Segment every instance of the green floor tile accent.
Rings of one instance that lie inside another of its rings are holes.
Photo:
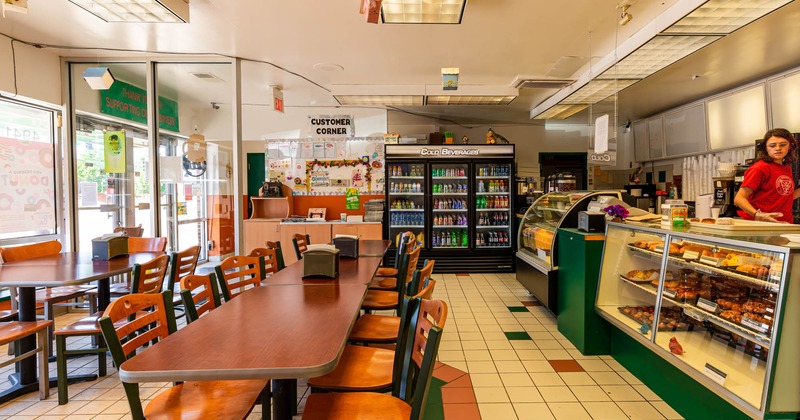
[[[523,306],[509,306],[508,308],[510,312],[528,312],[528,311],[527,307]]]
[[[529,333],[522,331],[524,332],[504,332],[508,340],[532,340],[532,338],[527,334]]]
[[[425,409],[424,415],[423,416],[423,420],[444,420],[443,404],[435,404],[427,403]]]
[[[443,404],[441,388],[448,383],[434,377],[432,378],[428,393],[425,410],[423,417],[424,420],[444,420]]]

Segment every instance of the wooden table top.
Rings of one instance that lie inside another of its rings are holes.
[[[340,257],[339,264],[340,275],[336,280],[322,277],[302,278],[303,270],[302,260],[291,264],[279,272],[267,277],[264,284],[269,285],[292,284],[302,284],[306,285],[339,283],[344,284],[359,284],[364,285],[370,283],[384,254],[390,243],[388,240],[359,240],[359,253],[360,257],[356,259]]]
[[[370,256],[383,257],[386,251],[392,242],[388,240],[359,240],[359,256],[363,257]]]
[[[160,382],[197,380],[282,379],[316,377],[332,371],[337,364],[351,327],[357,315],[364,295],[367,289],[366,285],[349,283],[333,283],[325,285],[282,285],[257,287],[247,291],[125,362],[120,368],[120,379],[125,382]]]
[[[0,265],[0,287],[12,286],[21,287],[51,287],[80,284],[109,277],[115,275],[122,274],[130,271],[134,264],[146,262],[163,253],[138,253],[105,261],[93,261],[91,252],[66,252],[53,255]]]

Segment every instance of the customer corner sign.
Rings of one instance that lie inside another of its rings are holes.
[[[310,115],[309,120],[308,133],[309,137],[316,138],[324,137],[329,138],[346,138],[355,136],[354,123],[354,117],[351,115]]]
[[[101,113],[145,124],[147,123],[147,95],[145,90],[118,80],[107,90],[100,91],[101,105],[100,109]],[[159,96],[159,127],[170,131],[179,132],[178,105],[176,101]]]

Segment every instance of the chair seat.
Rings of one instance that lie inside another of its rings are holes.
[[[239,420],[247,417],[264,389],[268,386],[269,381],[259,380],[234,380],[230,381],[216,381],[186,382],[170,388],[157,395],[149,402],[144,410],[145,418],[150,419],[235,419]]]
[[[392,277],[396,276],[398,272],[397,268],[389,267],[379,267],[375,273],[375,277]]]
[[[59,286],[61,287],[46,288],[41,290],[37,290],[35,297],[37,302],[59,302],[78,298],[85,295],[90,291],[96,288],[93,286]]]
[[[362,393],[322,393],[309,395],[302,418],[306,420],[329,419],[365,420],[382,419],[409,419],[411,415],[411,406],[402,400],[387,394],[364,392]]]
[[[400,324],[400,317],[388,316],[381,315],[365,314],[357,319],[352,329],[348,339],[352,341],[361,342],[380,342],[389,343],[397,341]]]
[[[373,290],[368,290],[362,303],[361,309],[371,310],[394,309],[398,307],[398,293],[393,291]]]
[[[347,345],[344,350],[336,368],[331,372],[323,376],[309,379],[308,384],[311,388],[340,391],[382,391],[391,388],[395,352],[389,350],[353,345]]]
[[[375,279],[368,285],[369,289],[376,290],[384,290],[391,291],[397,289],[397,281],[395,277],[387,277]]]
[[[63,335],[67,336],[78,335],[82,335],[101,334],[101,330],[98,321],[104,312],[100,311],[83,318],[59,329],[60,330],[55,331],[55,335]],[[146,314],[145,312],[139,312],[136,316],[142,316]],[[123,320],[118,323],[123,324],[127,321]]]
[[[4,310],[0,311],[0,322],[5,322],[14,321],[19,319],[19,314],[17,310]]]

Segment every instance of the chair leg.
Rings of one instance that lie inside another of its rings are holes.
[[[67,361],[65,352],[66,350],[66,336],[60,335],[56,337],[56,354],[57,374],[58,396],[58,405],[65,405],[68,401],[67,378]]]
[[[107,373],[106,345],[102,335],[100,336],[95,336],[96,338],[98,350],[98,377],[106,377]]]
[[[41,400],[47,399],[49,396],[49,363],[48,352],[50,348],[50,342],[48,339],[48,335],[46,330],[42,330],[37,333],[37,338],[42,349],[38,353],[39,377],[39,395]]]
[[[44,302],[44,307],[43,311],[45,320],[54,321],[54,305],[50,302]],[[55,339],[54,333],[54,323],[47,327],[48,337],[51,343]],[[47,355],[52,357],[52,352]]]

